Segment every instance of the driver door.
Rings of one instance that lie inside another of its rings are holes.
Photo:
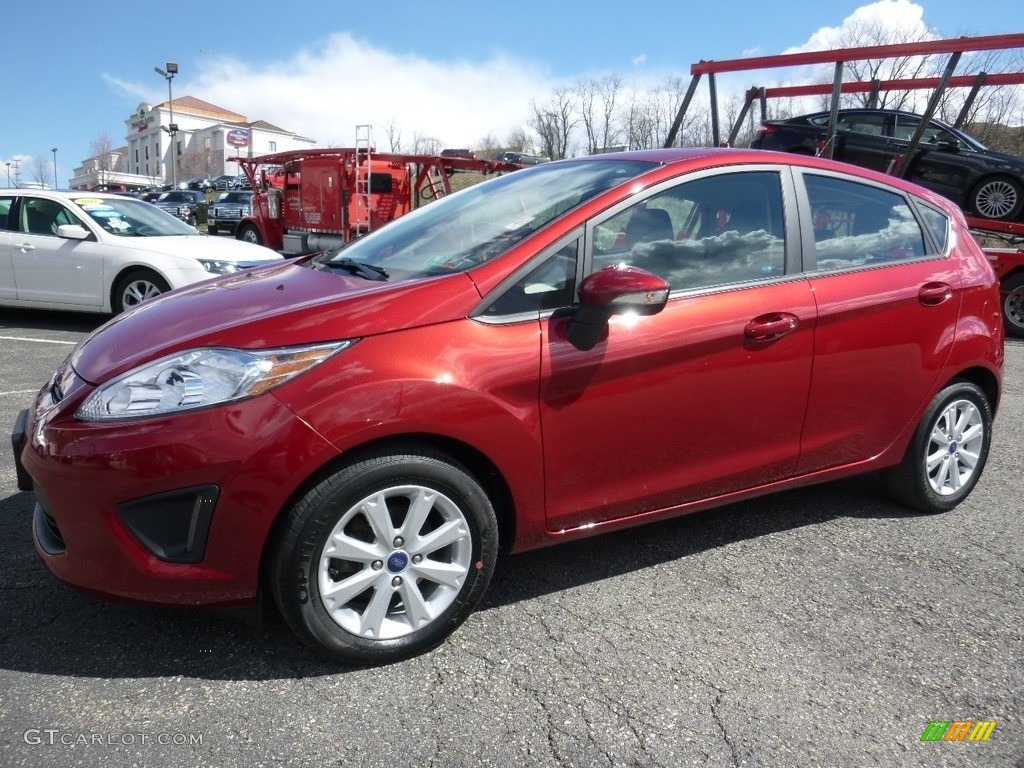
[[[104,246],[93,238],[82,240],[62,238],[57,235],[58,227],[65,224],[78,224],[91,231],[73,212],[59,202],[48,198],[24,197],[20,199],[16,228],[12,228],[10,249],[12,269],[17,286],[17,299],[23,301],[101,309],[103,305],[103,258]]]

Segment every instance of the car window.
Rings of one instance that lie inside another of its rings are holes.
[[[31,234],[46,235],[56,235],[58,227],[65,224],[82,224],[81,220],[64,206],[56,201],[44,198],[24,197],[22,201],[20,221],[20,231]]]
[[[758,171],[721,174],[686,182],[654,195],[596,225],[593,246],[594,269],[616,264],[633,265],[651,272],[667,280],[674,291],[730,284],[784,274],[784,227],[780,176],[776,172]]]
[[[13,204],[13,197],[0,197],[0,230],[4,230],[8,229],[10,211]]]
[[[948,237],[950,221],[946,214],[930,205],[919,202],[919,206],[926,228],[932,236],[936,243],[939,253],[945,253],[948,242]]]
[[[130,198],[116,197],[91,197],[84,195],[73,198],[73,202],[80,206],[90,218],[106,231],[115,235],[129,237],[180,235],[196,235],[195,230],[175,217],[148,203]]]
[[[493,317],[551,310],[571,305],[574,299],[579,240],[576,239],[556,251],[507,289],[483,311],[482,315]]]
[[[806,174],[804,179],[812,214],[815,245],[815,265],[809,265],[805,253],[805,268],[818,271],[830,271],[869,266],[920,257],[926,253],[923,231],[906,201],[899,195],[879,188],[830,177]]]
[[[885,114],[854,113],[852,114],[840,114],[837,120],[837,130],[843,130],[855,133],[882,136],[885,132]]]
[[[906,141],[910,141],[921,123],[921,117],[898,114],[894,116],[894,134],[895,138]],[[921,141],[930,143],[947,142],[957,142],[957,137],[934,122],[929,122],[922,136]]]

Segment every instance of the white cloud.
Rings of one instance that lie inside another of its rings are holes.
[[[400,128],[403,143],[410,144],[414,134],[437,138],[446,146],[472,146],[486,135],[503,141],[510,130],[522,126],[529,117],[531,100],[544,101],[556,85],[538,64],[499,54],[486,61],[432,61],[418,56],[384,51],[347,34],[334,34],[317,49],[304,50],[291,57],[252,67],[241,61],[229,59],[206,59],[202,70],[185,84],[175,80],[175,95],[191,95],[247,116],[251,120],[261,119],[310,138],[323,146],[352,145],[356,125],[371,124],[378,147],[386,142],[385,126],[392,123]],[[163,100],[156,89],[148,88],[149,100]]]
[[[638,67],[643,66],[646,62],[646,54],[641,54],[632,59],[632,64]]]

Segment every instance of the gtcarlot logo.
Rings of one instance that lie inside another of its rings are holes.
[[[91,731],[73,732],[50,728],[41,729],[27,729],[23,734],[23,741],[29,745],[100,746],[115,746],[164,745],[194,746],[203,744],[203,733],[145,733],[107,733]]]

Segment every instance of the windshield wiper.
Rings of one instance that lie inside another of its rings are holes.
[[[331,269],[338,268],[342,269],[354,275],[362,277],[365,279],[377,281],[388,281],[389,275],[385,268],[366,263],[356,262],[349,258],[322,261],[323,265]]]

